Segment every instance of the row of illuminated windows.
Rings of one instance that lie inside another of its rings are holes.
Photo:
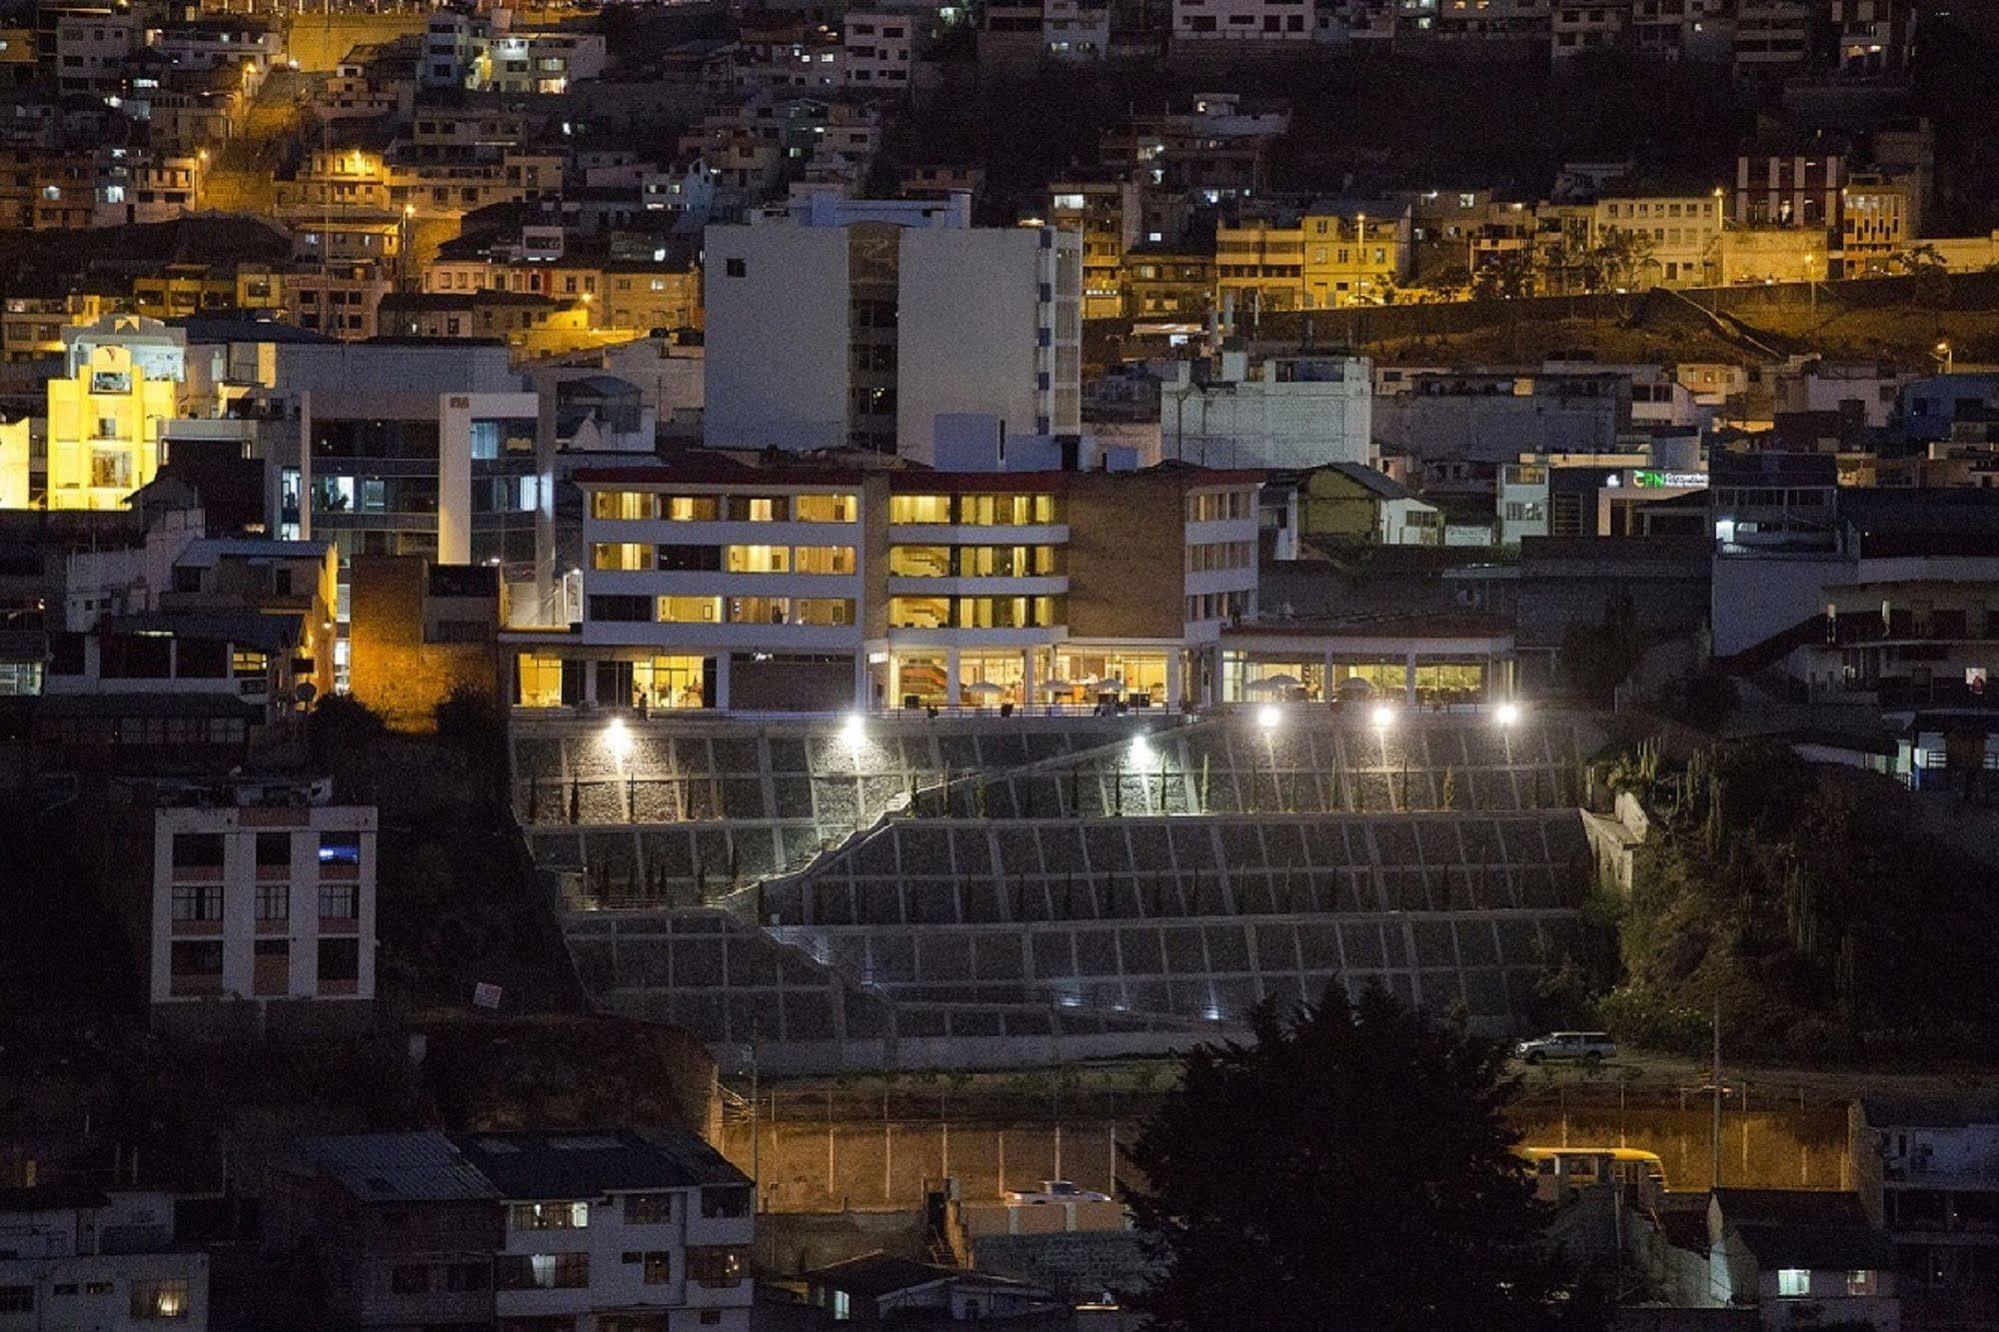
[[[607,571],[721,572],[738,573],[780,573],[847,575],[856,572],[856,552],[853,546],[730,545],[726,546],[661,545],[635,543],[595,543],[592,547],[592,568]]]
[[[1251,542],[1222,542],[1193,545],[1187,548],[1187,571],[1193,573],[1251,567],[1255,561],[1255,544]]]
[[[998,546],[898,545],[889,550],[889,574],[906,577],[1023,577],[1059,575],[1065,571],[1065,553],[1061,547],[1020,545]]]
[[[850,598],[813,598],[753,596],[663,596],[657,597],[596,595],[589,597],[589,619],[596,621],[763,625],[844,626],[854,624],[855,601]]]
[[[1255,515],[1255,496],[1251,490],[1231,490],[1196,493],[1187,497],[1187,522],[1201,522],[1245,519]]]
[[[177,922],[220,922],[223,918],[224,889],[220,883],[176,884],[171,889],[171,919]],[[353,882],[333,882],[318,885],[318,915],[321,920],[350,921],[358,918],[358,888]],[[263,923],[284,922],[290,920],[290,885],[283,883],[258,884],[255,891],[256,921]]]
[[[1062,506],[1056,495],[1042,494],[895,495],[890,498],[890,523],[895,524],[947,524],[991,526],[1052,524],[1063,521]]]
[[[888,621],[890,629],[994,629],[1055,627],[1066,623],[1066,599],[1065,595],[1024,597],[891,597],[889,602]]]
[[[711,495],[669,495],[647,492],[605,490],[592,493],[592,514],[597,519],[624,520],[717,521],[851,523],[858,519],[858,497],[852,494],[805,494],[786,496]]]

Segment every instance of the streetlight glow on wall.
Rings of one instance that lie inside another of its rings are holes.
[[[602,736],[602,743],[617,764],[622,766],[631,754],[634,740],[627,724],[623,718],[613,718],[606,726]]]

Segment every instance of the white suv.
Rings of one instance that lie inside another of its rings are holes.
[[[1534,1065],[1553,1060],[1573,1060],[1591,1064],[1614,1060],[1619,1052],[1615,1043],[1605,1032],[1569,1032],[1553,1032],[1543,1037],[1520,1042],[1516,1048],[1516,1055],[1526,1063]]]

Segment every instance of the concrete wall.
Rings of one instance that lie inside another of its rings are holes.
[[[1713,654],[1724,658],[1754,646],[1816,614],[1823,615],[1827,601],[1825,585],[1852,580],[1856,561],[1837,555],[1776,555],[1751,558],[1716,558],[1713,563],[1712,592]]]
[[[1175,573],[1184,567],[1186,542],[1186,499],[1181,480],[1168,475],[1085,473],[1074,476],[1069,494],[1069,624],[1072,639],[1180,638],[1185,624],[1184,579]]]
[[[483,692],[502,705],[510,698],[506,667],[496,643],[428,643],[424,641],[424,611],[428,564],[415,556],[356,556],[352,566],[350,601],[350,694],[381,715],[394,729],[424,733],[435,728],[435,707],[461,685]]]
[[[1005,229],[908,229],[901,236],[897,430],[900,450],[923,461],[931,458],[936,416],[947,413],[986,414],[1001,420],[1009,434],[1038,433],[1037,417],[1044,414],[1036,367],[1041,252],[1039,228]]]
[[[849,333],[849,235],[847,229],[770,224],[751,227],[717,226],[706,230],[703,442],[713,447],[809,449],[844,445],[848,435]],[[744,274],[732,277],[729,266],[740,260]]]

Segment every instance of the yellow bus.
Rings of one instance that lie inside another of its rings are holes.
[[[1656,1153],[1637,1149],[1587,1146],[1579,1147],[1519,1146],[1514,1151],[1532,1166],[1536,1176],[1551,1183],[1559,1171],[1572,1188],[1607,1182],[1649,1186],[1652,1190],[1665,1191],[1668,1185],[1662,1162]]]

